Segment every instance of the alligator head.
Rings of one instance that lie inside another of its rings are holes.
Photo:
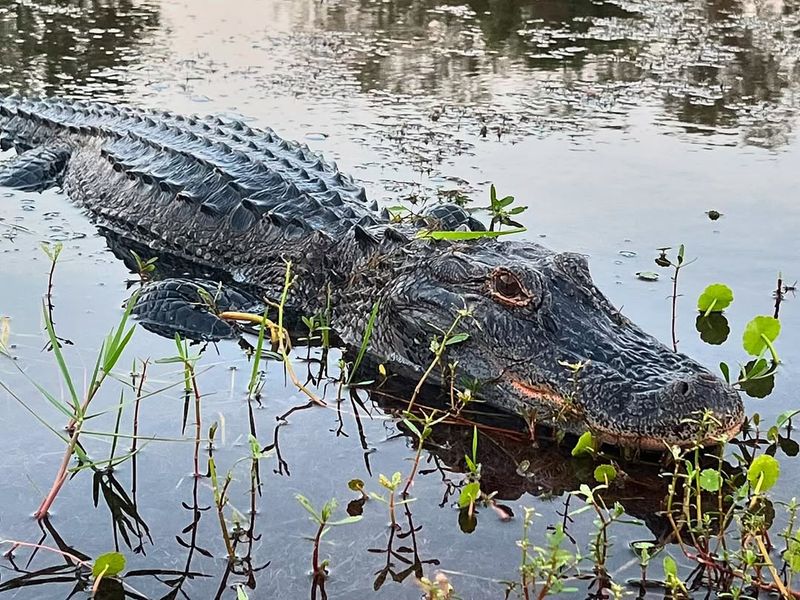
[[[552,252],[536,244],[486,240],[465,244],[437,244],[429,249],[424,259],[410,262],[385,289],[378,334],[371,349],[401,364],[425,365],[431,363],[430,339],[450,327],[459,309],[467,309],[471,316],[461,319],[458,330],[469,334],[468,340],[448,346],[447,363],[457,362],[456,380],[477,380],[481,385],[478,396],[489,403],[573,433],[591,430],[600,440],[617,445],[656,450],[665,450],[665,444],[684,446],[700,441],[706,445],[735,434],[743,423],[743,405],[737,392],[694,360],[663,345],[620,314],[592,282],[586,259],[578,254]],[[575,375],[569,365],[583,365]],[[438,370],[433,378],[445,378]]]

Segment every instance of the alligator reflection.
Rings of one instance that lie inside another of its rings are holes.
[[[581,484],[597,485],[593,475],[596,464],[589,458],[573,458],[570,453],[575,440],[560,444],[543,439],[548,430],[539,431],[534,442],[521,419],[483,409],[479,411],[464,411],[457,420],[437,425],[423,447],[428,452],[427,467],[421,467],[420,475],[439,471],[446,488],[440,506],[446,506],[456,500],[463,478],[452,475],[469,473],[465,457],[471,454],[473,426],[478,428],[477,458],[481,466],[481,488],[488,493],[495,493],[494,501],[515,501],[526,495],[555,498],[563,495],[566,501],[570,492],[578,489]],[[668,522],[661,514],[668,486],[662,475],[663,467],[658,456],[639,456],[636,461],[627,461],[620,456],[613,455],[608,457],[618,466],[618,477],[602,495],[608,506],[620,501],[627,514],[643,521],[658,540],[663,542],[668,536]],[[396,388],[390,392],[385,389],[373,391],[371,398],[388,411],[403,411],[404,403],[398,398],[408,398],[413,391]],[[421,403],[429,408],[446,408],[429,396]],[[417,438],[400,422],[397,427],[416,445]]]

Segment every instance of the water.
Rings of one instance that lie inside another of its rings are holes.
[[[97,98],[193,113],[239,115],[306,143],[364,182],[370,195],[386,204],[413,203],[447,193],[462,193],[484,203],[489,183],[531,208],[520,216],[530,239],[589,255],[594,279],[626,315],[666,342],[670,337],[669,278],[664,270],[658,283],[636,280],[635,272],[655,269],[656,248],[686,243],[688,256],[699,258],[681,274],[678,332],[682,350],[710,365],[744,359],[736,339],[754,314],[771,314],[777,273],[792,284],[800,257],[796,125],[800,7],[797,2],[511,1],[458,3],[350,1],[132,2],[128,0],[42,3],[21,0],[0,3],[0,90]],[[269,365],[262,406],[245,402],[250,363],[235,343],[208,348],[199,364],[204,430],[218,422],[215,458],[222,473],[247,453],[251,416],[258,439],[279,449],[261,462],[262,496],[251,498],[247,463],[236,466],[228,515],[236,508],[251,535],[243,535],[240,550],[248,559],[229,573],[215,512],[208,480],[191,477],[193,444],[180,439],[184,403],[180,385],[141,402],[140,434],[160,439],[140,444],[141,452],[114,472],[139,513],[127,512],[129,545],[115,529],[102,493],[93,507],[91,472],[79,472],[60,493],[45,536],[31,517],[60,463],[64,444],[5,391],[0,391],[0,450],[6,475],[0,494],[0,538],[36,541],[90,558],[118,547],[127,556],[129,598],[236,598],[235,583],[245,583],[251,598],[308,598],[314,525],[293,496],[301,492],[317,506],[334,496],[344,505],[358,496],[346,487],[357,477],[378,493],[378,473],[409,472],[414,442],[382,409],[381,394],[344,400],[339,410],[306,409],[275,419],[308,400],[287,383],[278,365]],[[417,564],[427,576],[444,569],[463,598],[503,597],[503,581],[517,578],[523,506],[535,507],[537,544],[548,523],[561,522],[566,492],[591,479],[591,467],[569,459],[568,452],[489,432],[480,437],[483,485],[517,516],[508,523],[484,507],[473,534],[462,533],[454,506],[471,441],[471,427],[452,427],[436,432],[412,491],[417,500],[398,512],[404,536],[393,539],[392,574],[373,592],[386,561],[388,536],[386,506],[369,500],[360,523],[335,528],[326,535],[322,555],[332,558],[328,597],[419,598],[408,569]],[[40,305],[49,266],[39,243],[61,239],[66,246],[55,274],[54,315],[75,379],[85,385],[102,338],[119,317],[129,273],[110,253],[85,216],[53,190],[39,195],[0,191],[1,314],[9,316],[16,362],[0,362],[0,380],[46,422],[60,428],[66,418],[37,394],[28,377],[65,399],[51,353],[45,353]],[[663,535],[664,524],[657,515],[664,492],[656,467],[624,465],[630,478],[609,497],[649,526],[617,525],[609,564],[617,582],[639,575],[627,542]],[[768,423],[797,403],[800,318],[791,292],[782,308],[781,369],[771,396],[746,403]],[[64,567],[61,583],[42,569],[66,564],[57,554],[18,549],[16,561],[1,563],[0,587],[29,570],[40,573],[3,593],[8,598],[66,597],[75,585],[74,570]],[[705,346],[694,330],[693,300],[705,285],[715,281],[730,283],[737,297],[728,313],[733,340],[722,346]],[[173,356],[174,344],[139,329],[120,373],[135,359]],[[113,431],[121,386],[112,383],[98,400],[92,431]],[[181,381],[176,365],[149,364],[149,389]],[[774,498],[788,500],[798,482],[795,464],[778,453],[784,469]],[[86,450],[97,461],[109,456],[110,438],[86,436]],[[126,389],[121,431],[131,432],[134,393]],[[593,525],[585,514],[569,530],[585,545]],[[304,349],[298,349],[295,369],[305,375]],[[713,208],[724,214],[715,222],[704,214]],[[123,439],[116,452],[124,455],[131,442]],[[318,391],[335,399],[334,385]]]

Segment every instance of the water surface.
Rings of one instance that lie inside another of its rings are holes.
[[[499,0],[485,2],[244,0],[232,4],[207,0],[40,2],[0,2],[0,90],[45,95],[59,94],[182,111],[242,116],[325,154],[363,182],[371,196],[386,204],[419,204],[447,194],[466,194],[478,206],[487,203],[489,182],[531,208],[521,215],[528,239],[589,255],[594,279],[624,313],[666,342],[670,335],[668,272],[656,283],[636,280],[635,272],[654,269],[655,248],[686,243],[688,255],[699,259],[682,273],[678,326],[681,349],[711,366],[744,359],[736,340],[744,325],[754,314],[771,314],[777,273],[790,283],[800,275],[797,118],[800,5],[796,2],[525,1]],[[0,536],[73,548],[91,558],[119,546],[132,570],[162,570],[125,579],[145,598],[235,598],[234,584],[245,583],[252,598],[300,598],[309,596],[312,523],[293,496],[301,492],[318,506],[328,498],[354,499],[346,481],[359,477],[378,492],[377,475],[409,471],[414,442],[365,390],[333,409],[305,409],[275,420],[307,399],[287,383],[279,364],[270,364],[261,405],[245,401],[250,364],[236,343],[208,347],[199,364],[204,428],[219,422],[215,459],[224,470],[247,453],[251,417],[259,440],[279,450],[261,463],[262,496],[251,498],[246,465],[237,467],[230,502],[243,516],[248,560],[229,573],[214,511],[209,481],[192,478],[192,442],[152,441],[113,474],[138,508],[139,524],[128,514],[127,538],[116,530],[101,493],[94,508],[91,473],[80,472],[59,495],[46,536],[30,516],[52,481],[64,445],[5,391],[0,392],[0,450],[6,475],[0,494]],[[502,598],[502,581],[517,578],[522,506],[537,508],[536,535],[562,519],[566,492],[591,476],[585,465],[569,461],[560,450],[486,433],[480,441],[485,483],[518,517],[506,523],[484,508],[473,534],[462,533],[454,505],[472,429],[454,427],[436,436],[412,492],[417,499],[400,520],[405,535],[381,586],[386,547],[388,514],[380,503],[369,502],[362,522],[331,530],[322,551],[332,559],[328,597],[418,598],[409,565],[429,575],[444,569],[463,598]],[[56,191],[34,194],[0,192],[1,314],[9,316],[17,366],[60,398],[67,396],[42,332],[40,301],[47,285],[48,260],[39,248],[41,241],[64,241],[53,298],[57,331],[75,344],[64,348],[77,381],[86,382],[102,338],[119,317],[130,272],[112,256],[85,216]],[[631,468],[630,481],[617,492],[628,513],[648,526],[620,525],[615,531],[612,572],[618,582],[638,575],[626,542],[661,535],[659,470]],[[800,319],[791,293],[782,308],[781,369],[773,395],[747,405],[768,422],[797,404]],[[737,297],[729,312],[733,341],[719,347],[702,344],[694,330],[693,300],[708,282],[730,283]],[[174,387],[142,402],[139,432],[164,440],[182,438],[183,393]],[[9,360],[0,362],[0,380],[56,428],[65,421]],[[2,564],[0,586],[27,572],[65,563],[56,555],[18,550],[18,560]],[[120,374],[136,359],[173,356],[174,343],[139,329]],[[7,598],[67,597],[76,582],[68,570],[48,583],[5,590]],[[111,385],[98,401],[94,431],[113,431],[121,386]],[[148,390],[181,381],[176,365],[149,365]],[[797,482],[797,468],[785,458],[777,499],[789,499]],[[87,450],[97,460],[109,454],[109,438],[86,438]],[[125,395],[121,430],[130,432],[133,411],[131,391]],[[574,523],[572,534],[585,540],[592,527],[589,518]],[[306,349],[298,349],[296,369],[304,374]],[[724,215],[715,222],[704,213],[713,208]],[[336,385],[318,388],[335,400]]]

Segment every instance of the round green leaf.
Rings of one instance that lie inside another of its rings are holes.
[[[721,488],[722,482],[722,478],[720,472],[714,469],[703,469],[699,475],[698,481],[701,488],[706,491],[711,492],[716,492]]]
[[[716,283],[708,286],[699,297],[697,303],[698,310],[704,313],[708,311],[713,312],[721,312],[727,308],[733,301],[733,292],[727,285],[720,283]]]
[[[477,482],[470,482],[462,488],[459,498],[459,508],[465,508],[477,501],[480,497],[480,484]]]
[[[101,555],[96,558],[92,570],[93,577],[114,577],[118,575],[124,570],[126,562],[124,555],[117,552],[110,552]]]
[[[617,472],[614,466],[609,464],[603,464],[596,467],[594,471],[594,478],[597,482],[602,483],[609,483],[615,479],[617,475]]]
[[[767,348],[767,344],[764,337],[771,343],[775,341],[779,335],[781,328],[780,321],[770,316],[756,316],[746,325],[743,336],[743,347],[746,352],[754,356],[760,356]]]
[[[348,486],[350,490],[357,492],[363,492],[365,485],[362,479],[353,479],[348,482]]]
[[[778,479],[780,472],[780,466],[778,462],[774,457],[764,454],[755,458],[748,469],[747,478],[751,486],[755,488],[760,484],[759,491],[763,492],[774,486]]]

